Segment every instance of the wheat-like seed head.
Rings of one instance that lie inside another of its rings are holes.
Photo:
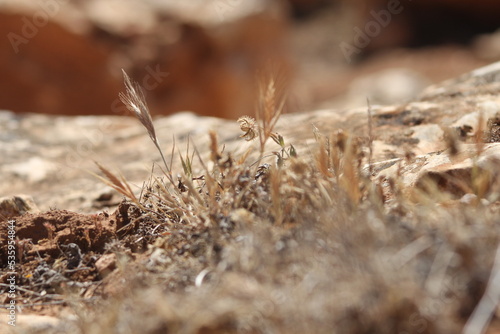
[[[171,175],[170,167],[168,165],[166,161],[157,139],[155,130],[150,112],[145,101],[145,98],[141,87],[136,83],[131,81],[131,80],[124,70],[122,69],[124,77],[124,81],[126,88],[126,93],[119,92],[119,96],[121,100],[129,110],[133,112],[146,129],[149,135],[159,152],[164,163],[167,172],[167,176],[172,184],[175,184]]]
[[[141,88],[137,83],[133,83],[129,77],[123,69],[122,70],[124,77],[124,81],[126,89],[126,93],[119,92],[120,100],[124,103],[128,110],[134,113],[139,120],[147,130],[149,135],[151,139],[156,145],[157,139],[154,126],[153,125],[152,118],[146,103],[145,100],[144,94]]]

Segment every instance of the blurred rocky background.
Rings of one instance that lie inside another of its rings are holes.
[[[0,221],[24,213],[60,209],[104,215],[115,210],[123,197],[88,172],[97,172],[94,160],[125,178],[138,197],[159,169],[160,156],[141,123],[130,117],[117,97],[123,87],[122,68],[142,85],[154,115],[172,115],[154,119],[158,140],[176,176],[183,170],[180,157],[196,150],[204,161],[210,161],[209,130],[217,132],[220,147],[237,158],[259,143],[244,141],[235,118],[243,114],[253,114],[259,97],[258,82],[273,74],[279,90],[288,94],[287,113],[280,118],[276,128],[288,145],[293,144],[300,159],[315,161],[319,135],[351,133],[370,149],[371,166],[362,170],[392,190],[395,179],[404,191],[425,186],[432,179],[443,194],[436,217],[424,211],[411,219],[398,221],[400,215],[413,215],[405,205],[391,211],[387,224],[375,214],[367,214],[369,225],[352,224],[361,214],[347,220],[347,234],[329,226],[335,237],[295,243],[294,235],[302,234],[301,230],[270,233],[265,225],[253,232],[250,223],[227,251],[216,251],[215,243],[197,243],[206,238],[193,235],[191,248],[172,248],[187,265],[177,266],[160,254],[156,259],[170,268],[157,277],[176,276],[180,285],[159,284],[172,291],[185,291],[186,295],[153,294],[175,304],[185,296],[189,310],[214,296],[219,307],[228,298],[242,299],[237,305],[277,305],[270,322],[297,324],[296,332],[308,332],[309,321],[333,326],[339,320],[340,332],[398,331],[394,324],[407,323],[401,315],[425,314],[422,332],[441,332],[453,323],[454,334],[467,318],[486,288],[497,240],[493,223],[499,209],[500,113],[500,4],[499,0],[281,0],[0,0],[0,161]],[[64,312],[54,303],[39,303],[41,297],[54,298],[45,289],[43,295],[33,291],[35,316],[19,312],[18,324],[39,333],[49,320],[63,325],[84,319]],[[234,306],[221,307],[215,313],[177,313],[214,322],[215,326],[233,326]],[[213,271],[200,270],[209,262],[182,257],[197,249],[207,249],[230,259],[212,262]],[[277,144],[269,140],[262,162],[257,148],[247,157],[247,163],[276,163]],[[145,303],[165,315],[168,304],[158,304],[141,292],[132,311]],[[278,282],[291,299],[263,298]],[[403,255],[406,273],[393,266],[393,251]],[[286,275],[271,277],[276,271],[245,270],[264,263],[264,268],[278,268]],[[69,296],[91,296],[63,281]],[[195,158],[193,176],[205,175],[205,167]],[[251,266],[233,266],[232,252],[236,259],[250,259]],[[223,287],[232,294],[210,292],[210,282]],[[297,266],[295,248],[306,259],[307,265]],[[500,329],[497,312],[487,334]],[[348,309],[342,309],[337,297],[349,298]],[[125,276],[108,276],[111,288]],[[141,289],[154,281],[140,276]],[[309,300],[296,308],[286,301]],[[203,332],[216,332],[220,327],[203,326]],[[367,116],[366,98],[370,98],[372,117]],[[223,281],[216,278],[220,270],[229,273]],[[192,290],[199,277],[208,281]],[[447,284],[460,277],[460,284],[452,288]],[[481,211],[461,211],[480,204]],[[250,241],[262,237],[264,248]],[[258,313],[259,327],[268,325]],[[367,245],[352,253],[358,242]],[[347,268],[331,280],[338,268]],[[334,254],[331,262],[321,254]],[[332,281],[341,288],[329,289]],[[345,297],[346,289],[357,293]],[[332,298],[322,292],[339,293]],[[408,263],[418,256],[420,263]],[[270,259],[259,254],[275,254]],[[101,225],[91,218],[96,229]],[[146,258],[137,256],[137,264]]]
[[[281,89],[288,93],[288,108],[290,112],[334,107],[341,109],[365,105],[368,97],[372,103],[398,103],[412,99],[428,84],[438,82],[500,59],[500,34],[497,30],[500,19],[500,2],[493,0],[424,0],[418,1],[400,0],[195,0],[183,1],[133,0],[0,0],[0,6],[0,80],[0,109],[24,112],[71,115],[101,114],[122,115],[127,113],[117,98],[118,91],[123,90],[121,68],[125,70],[144,87],[153,114],[167,114],[188,110],[196,113],[233,119],[245,114],[253,114],[258,96],[258,83],[265,75],[274,74]]]

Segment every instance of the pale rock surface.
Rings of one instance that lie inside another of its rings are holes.
[[[5,334],[26,333],[24,332],[33,333],[41,333],[53,330],[57,326],[63,322],[63,319],[51,316],[30,314],[17,314],[16,317],[15,326],[10,326],[7,322],[3,321],[0,324],[0,332]],[[65,317],[64,328],[67,332],[77,332],[76,320],[74,316],[72,317]],[[5,319],[8,317],[2,312],[0,316]]]
[[[153,161],[160,163],[160,157],[142,125],[135,118],[110,116],[62,117],[29,114],[19,115],[3,110],[0,114],[0,153],[2,157],[0,195],[11,196],[22,193],[31,195],[42,211],[54,207],[82,212],[96,212],[112,208],[121,200],[119,195],[110,196],[110,189],[86,171],[98,172],[92,161],[97,161],[113,170],[119,170],[130,182],[138,193],[150,174]],[[380,176],[399,178],[408,188],[417,184],[421,177],[430,173],[448,173],[453,170],[469,172],[475,163],[484,165],[500,156],[500,143],[485,144],[479,159],[474,160],[478,148],[472,143],[463,143],[459,154],[451,157],[443,133],[458,127],[469,126],[472,130],[468,134],[469,140],[478,129],[478,121],[482,118],[484,123],[500,111],[500,62],[476,70],[459,78],[429,87],[417,99],[405,104],[384,106],[372,105],[374,179]],[[157,135],[168,161],[175,141],[174,173],[183,173],[178,158],[179,151],[185,154],[189,142],[190,151],[195,145],[203,157],[208,157],[209,131],[213,130],[219,135],[219,145],[225,146],[225,152],[234,152],[234,156],[251,146],[255,148],[248,161],[256,162],[258,142],[245,142],[240,136],[241,132],[236,122],[209,117],[200,117],[188,112],[155,119]],[[367,138],[368,132],[368,113],[365,107],[345,110],[324,110],[282,115],[276,130],[284,137],[287,144],[293,144],[302,158],[313,161],[316,143],[312,125],[322,134],[327,135],[339,129]],[[280,150],[271,140],[266,148],[270,152]],[[270,157],[266,162],[274,163],[274,158]]]
[[[0,197],[0,219],[7,219],[30,212],[31,213],[35,213],[40,211],[34,201],[32,197],[27,195],[14,195],[16,196],[4,197]]]
[[[387,104],[404,103],[410,101],[418,96],[418,95],[425,87],[429,85],[429,80],[416,71],[405,68],[393,68],[391,69],[383,70],[373,74],[355,80],[350,84],[348,101],[349,105],[355,106],[366,105],[366,99],[375,104]]]

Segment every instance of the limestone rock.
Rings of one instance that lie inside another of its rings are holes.
[[[200,114],[231,118],[253,112],[253,102],[258,93],[255,87],[255,73],[265,67],[266,62],[282,64],[283,73],[288,72],[291,66],[285,46],[286,24],[282,14],[275,15],[267,10],[264,1],[246,1],[242,4],[223,3],[219,1],[187,3],[183,2],[131,1],[97,0],[93,1],[46,2],[6,0],[0,2],[0,34],[6,37],[0,41],[0,70],[4,79],[0,84],[1,108],[19,112],[32,112],[63,115],[128,115],[116,96],[121,89],[123,68],[148,91],[151,110],[156,114],[170,114],[188,109]],[[210,22],[203,22],[201,18],[208,18]],[[202,10],[206,15],[199,15]]]
[[[386,70],[355,80],[350,86],[349,99],[353,105],[366,105],[366,98],[373,104],[389,104],[404,103],[416,98],[421,91],[429,84],[428,80],[418,72],[403,68],[395,68]]]
[[[32,197],[27,195],[16,195],[8,197],[0,197],[0,220],[9,219],[23,214],[28,212],[35,213],[40,211],[34,201]]]
[[[2,101],[2,107],[21,112],[37,111],[52,114],[100,114],[104,109],[108,111],[120,88],[120,78],[112,75],[109,68],[110,49],[86,38],[69,31],[59,25],[49,21],[36,27],[32,22],[36,14],[45,13],[38,10],[25,15],[0,13],[0,31],[5,37],[0,42],[0,69],[5,79],[0,84],[0,97]],[[94,82],[90,86],[87,82]]]
[[[0,167],[0,173],[7,176],[0,185],[0,193],[10,196],[23,192],[31,195],[43,210],[59,208],[84,212],[98,212],[115,206],[122,196],[108,194],[110,189],[85,171],[98,171],[92,161],[97,161],[113,170],[119,170],[130,182],[137,194],[150,174],[153,162],[160,162],[160,157],[142,125],[134,118],[113,116],[58,117],[32,114],[17,115],[3,110],[0,114],[0,135],[3,140],[0,144],[0,151],[4,163]],[[382,106],[372,105],[373,151],[373,176],[399,177],[409,187],[416,185],[424,175],[444,174],[459,170],[467,174],[475,163],[487,168],[488,162],[497,158],[497,143],[486,144],[476,160],[477,147],[474,141],[478,131],[488,131],[488,121],[500,111],[500,63],[495,63],[452,80],[428,88],[416,99],[406,104]],[[256,163],[258,142],[247,142],[240,137],[241,132],[236,122],[185,112],[155,119],[156,131],[163,151],[168,161],[175,143],[173,165],[174,173],[183,173],[178,156],[179,152],[185,153],[189,143],[190,151],[195,146],[203,158],[209,155],[209,131],[214,130],[218,135],[220,145],[225,147],[226,152],[233,152],[235,156],[253,146],[255,150],[247,159]],[[367,107],[342,110],[324,110],[282,115],[276,129],[288,144],[293,144],[300,156],[306,159],[312,159],[311,153],[316,145],[315,130],[326,136],[340,129],[367,140],[369,119]],[[459,153],[451,154],[445,135],[450,132],[464,135],[458,141]],[[272,164],[276,162],[272,152],[280,149],[271,141],[265,146],[269,155],[264,162]],[[38,166],[44,167],[32,174],[20,171],[37,170]],[[195,173],[203,174],[201,167]],[[464,195],[462,190],[457,195]]]
[[[31,333],[52,332],[62,322],[60,317],[49,316],[47,315],[23,314],[16,314],[16,327],[12,327],[5,322],[0,323],[0,332],[8,334],[13,333],[22,333],[26,332]],[[78,330],[76,322],[75,316],[68,316],[64,318],[64,329],[70,332],[75,332]]]
[[[102,256],[97,260],[95,264],[101,278],[103,278],[109,275],[116,267],[116,255],[112,253],[108,254],[106,254]]]

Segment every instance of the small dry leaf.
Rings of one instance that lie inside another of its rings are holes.
[[[244,117],[240,117],[237,121],[239,123],[240,129],[245,133],[239,137],[246,139],[244,140],[250,141],[254,139],[257,135],[256,122],[254,118],[247,116],[242,116]]]
[[[114,174],[103,166],[98,163],[99,162],[94,162],[105,176],[107,178],[100,177],[99,175],[93,174],[101,180],[106,184],[130,199],[135,203],[139,203],[130,186],[127,182],[123,176],[121,176],[121,179]]]

